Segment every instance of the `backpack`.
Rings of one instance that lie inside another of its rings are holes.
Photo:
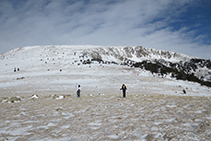
[[[125,89],[125,85],[124,84],[123,89]]]

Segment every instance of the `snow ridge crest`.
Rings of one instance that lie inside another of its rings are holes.
[[[14,49],[1,55],[0,56],[0,60],[7,60],[8,63],[6,65],[11,64],[9,65],[20,64],[24,62],[23,69],[25,66],[33,68],[33,67],[37,67],[42,70],[44,66],[43,63],[48,65],[48,68],[56,66],[52,66],[58,63],[61,68],[66,67],[74,63],[78,65],[83,64],[90,64],[94,61],[101,63],[110,63],[122,65],[127,65],[131,67],[136,63],[147,61],[148,63],[152,63],[160,65],[164,67],[172,68],[190,75],[192,74],[200,80],[207,81],[211,82],[211,60],[197,58],[182,54],[168,51],[165,51],[148,48],[145,48],[141,46],[129,46],[109,47],[89,45],[50,45],[46,46],[34,46],[22,47]],[[2,71],[7,71],[6,68]]]

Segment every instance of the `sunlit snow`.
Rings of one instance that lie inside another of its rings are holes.
[[[82,64],[83,60],[92,59],[89,55],[82,56],[85,50],[98,50],[98,46],[35,46],[16,49],[1,55],[0,64],[0,100],[0,140],[102,140],[210,140],[211,130],[211,93],[210,88],[196,83],[185,81],[177,80],[169,76],[163,77],[159,76],[138,68],[133,68],[123,65],[113,63],[109,64],[96,62],[88,64]],[[127,89],[127,98],[122,98],[121,85],[126,83]],[[81,84],[81,98],[76,98],[76,86]],[[108,61],[112,61],[113,57],[106,56],[101,55]],[[124,54],[121,47],[114,51]],[[136,56],[132,56],[134,60],[143,59]],[[179,58],[169,58],[177,62]],[[189,56],[184,56],[180,58],[185,60]],[[154,58],[159,57],[155,54],[150,56]]]

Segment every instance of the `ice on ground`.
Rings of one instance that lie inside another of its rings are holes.
[[[70,128],[71,125],[64,125],[60,127],[63,129]]]
[[[64,112],[61,114],[65,116],[64,118],[67,119],[74,117],[74,115],[72,113]]]
[[[114,134],[110,135],[107,136],[111,139],[119,139],[119,136],[118,136]]]
[[[47,126],[56,126],[57,124],[52,123],[48,123]]]
[[[63,96],[59,96],[55,99],[58,100],[59,99],[63,99],[65,97]]]
[[[135,97],[131,95],[124,98],[118,96],[108,95],[97,95],[93,98],[88,95],[78,98],[74,96],[67,96],[60,100],[55,100],[46,95],[40,96],[40,98],[35,100],[29,99],[24,100],[17,103],[1,103],[0,118],[0,140],[64,140],[73,140],[71,139],[80,140],[162,140],[210,140],[211,120],[210,97],[178,96],[150,95],[142,95],[140,94]]]

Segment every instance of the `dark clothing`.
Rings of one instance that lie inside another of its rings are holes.
[[[123,98],[127,97],[126,96],[126,90],[123,90]]]
[[[77,90],[77,96],[79,99],[80,95],[81,87],[82,86],[78,85]]]
[[[80,90],[81,89],[77,90],[77,97],[80,97]]]
[[[125,85],[124,84],[120,90],[124,91],[123,92],[123,98],[127,97],[126,96],[126,91],[127,89]]]

